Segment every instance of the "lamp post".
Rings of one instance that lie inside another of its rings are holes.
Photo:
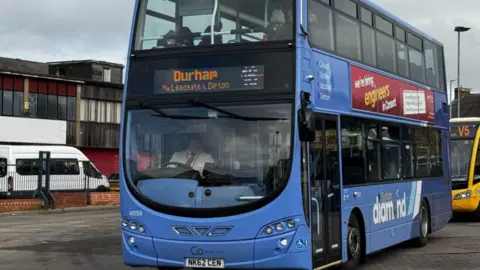
[[[454,89],[452,89],[452,82],[456,81],[456,79],[452,79],[451,81],[450,79],[450,120],[452,117],[452,106],[454,98]]]
[[[458,94],[457,99],[458,97],[457,106],[457,117],[460,117],[460,33],[469,31],[472,28],[460,26],[456,26],[454,29],[454,31],[458,33],[458,52],[457,59],[458,57],[457,64],[457,90]]]

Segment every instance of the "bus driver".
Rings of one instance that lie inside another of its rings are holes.
[[[206,163],[214,163],[214,160],[212,156],[204,151],[199,137],[196,136],[191,139],[188,147],[184,150],[174,153],[169,162],[176,162],[184,164],[189,166],[195,170],[199,171],[203,178],[203,173],[204,167]]]

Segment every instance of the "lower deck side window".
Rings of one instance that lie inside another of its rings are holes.
[[[341,122],[343,178],[344,186],[357,185],[380,182],[407,180],[415,178],[434,178],[443,176],[443,155],[441,130],[428,127],[412,127],[405,125],[396,125],[379,121],[374,121],[360,118],[342,117]]]

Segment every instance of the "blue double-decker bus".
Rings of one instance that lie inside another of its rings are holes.
[[[124,264],[135,267],[156,267],[162,269],[200,268],[255,269],[321,269],[337,265],[355,267],[362,263],[367,255],[402,242],[410,241],[417,246],[425,246],[429,234],[445,227],[452,214],[451,185],[449,167],[449,130],[443,45],[370,1],[342,0],[136,0],[127,68],[121,129],[120,181],[122,246]]]

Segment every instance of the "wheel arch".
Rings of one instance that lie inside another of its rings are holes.
[[[423,197],[422,202],[424,202],[428,211],[428,220],[429,224],[428,229],[428,234],[431,234],[432,232],[432,215],[430,203],[429,199],[427,197]]]
[[[362,212],[359,207],[354,207],[351,212],[349,217],[349,221],[352,216],[355,216],[359,224],[361,232],[362,242],[362,252],[363,250],[362,258],[364,259],[366,255],[367,246],[366,233],[366,226],[364,216]]]

